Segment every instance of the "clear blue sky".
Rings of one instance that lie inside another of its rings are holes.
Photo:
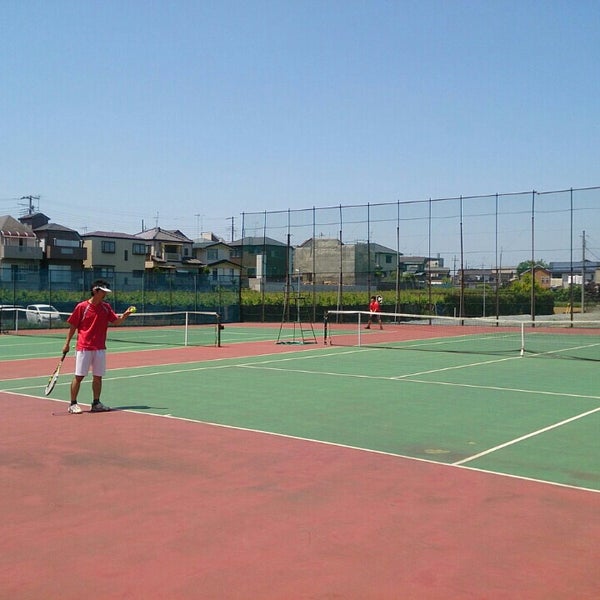
[[[549,190],[600,185],[599,159],[600,141],[600,2],[581,0],[316,1],[2,0],[1,76],[0,214],[19,215],[21,195],[40,195],[39,208],[53,220],[81,232],[99,229],[134,233],[157,224],[196,237],[200,228],[230,238],[231,216],[239,228],[240,213],[537,190]]]

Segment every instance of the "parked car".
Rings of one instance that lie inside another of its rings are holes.
[[[46,304],[34,304],[26,306],[26,317],[28,322],[38,324],[48,324],[51,322],[58,322],[62,320],[58,311],[54,306]]]

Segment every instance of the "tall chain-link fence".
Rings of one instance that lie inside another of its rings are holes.
[[[279,320],[291,304],[306,306],[310,319],[319,320],[328,309],[366,308],[370,294],[384,293],[386,309],[394,312],[437,311],[459,315],[497,314],[502,311],[501,292],[520,263],[561,264],[563,274],[570,271],[570,286],[587,260],[597,261],[600,214],[600,186],[544,192],[528,192],[326,207],[242,213],[242,238],[232,245],[232,259],[241,265],[241,276],[217,279],[201,273],[160,272],[112,273],[110,279],[115,292],[111,299],[117,311],[134,301],[140,310],[206,310],[219,312],[225,321],[248,320]],[[70,310],[76,297],[87,297],[90,283],[99,274],[89,270],[65,273],[26,265],[0,267],[0,305],[52,304],[61,311]],[[530,295],[516,310],[534,315],[540,303],[532,284]],[[474,285],[483,299],[472,300],[468,293],[473,283],[468,278],[469,270],[477,271]],[[440,309],[440,290],[453,299]]]
[[[434,290],[442,288],[452,288],[459,291],[458,314],[465,313],[465,288],[469,270],[476,270],[486,278],[489,307],[508,280],[506,273],[514,273],[519,264],[529,261],[533,264],[569,263],[575,271],[584,260],[586,232],[597,235],[600,218],[600,187],[544,192],[529,192],[422,200],[264,212],[250,212],[242,214],[242,235],[252,253],[263,253],[266,264],[255,276],[257,287],[265,293],[278,290],[312,296],[314,307],[318,292],[328,291],[336,294],[335,308],[341,309],[356,301],[356,292],[362,292],[365,304],[370,294],[380,291],[390,291],[395,312],[402,308],[404,297],[418,290],[427,305],[432,305]],[[278,248],[286,258],[277,270],[267,268]],[[528,307],[520,309],[535,315],[535,286],[531,285],[532,292]],[[263,240],[264,249],[256,248]]]
[[[62,312],[70,312],[76,302],[89,296],[91,284],[99,275],[110,282],[112,293],[108,299],[118,313],[134,303],[140,312],[183,311],[214,311],[219,313],[224,320],[237,322],[240,318],[239,304],[240,278],[231,276],[218,278],[204,274],[168,272],[111,272],[108,276],[89,270],[67,271],[68,279],[62,271],[54,273],[46,269],[0,268],[0,306],[15,306],[25,307],[31,304],[50,304]]]

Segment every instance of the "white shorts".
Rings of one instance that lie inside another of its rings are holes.
[[[106,350],[78,350],[76,354],[75,375],[85,377],[91,368],[94,376],[103,377],[106,371]]]

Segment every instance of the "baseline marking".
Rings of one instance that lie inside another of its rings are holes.
[[[503,477],[580,491],[600,494],[600,489],[591,488],[517,475],[462,465],[460,461],[453,463],[445,463],[423,458],[345,444],[275,432],[227,424],[206,421],[185,417],[181,417],[170,414],[160,414],[130,409],[125,409],[122,411],[148,417],[175,420],[226,429],[301,441],[374,454],[445,467],[463,469],[495,476]],[[67,400],[38,396],[10,391],[13,394],[67,404]],[[599,407],[590,412],[600,411]],[[9,390],[0,390],[0,394],[7,391]]]
[[[385,451],[367,448],[323,440],[302,437],[293,435],[250,428],[176,416],[171,414],[162,415],[155,413],[145,412],[129,409],[122,411],[148,417],[175,420],[231,430],[240,431],[318,444],[373,454],[387,456],[449,468],[463,469],[494,476],[504,477],[562,488],[600,494],[600,489],[589,488],[540,479],[466,466],[459,463],[447,463]],[[64,403],[69,401],[65,401],[45,397],[41,399]],[[30,397],[28,394],[15,394]],[[597,412],[600,408],[591,412]],[[1,393],[6,390],[0,390]]]

